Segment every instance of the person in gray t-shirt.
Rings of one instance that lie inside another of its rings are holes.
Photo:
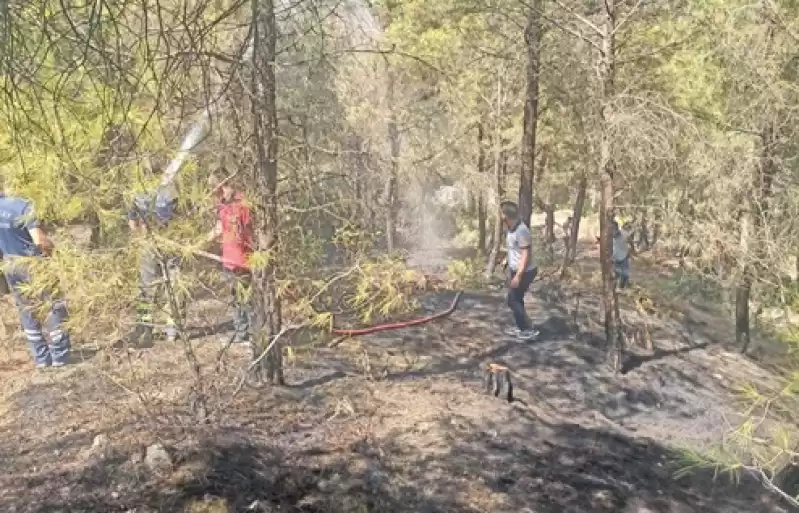
[[[529,228],[519,217],[517,204],[506,200],[500,205],[503,219],[508,229],[507,236],[507,259],[508,287],[507,303],[511,310],[517,327],[514,333],[517,337],[523,340],[531,340],[539,334],[532,326],[526,314],[524,304],[524,296],[535,278],[537,271],[532,255],[532,235]]]

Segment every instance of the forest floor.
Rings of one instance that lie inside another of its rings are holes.
[[[190,512],[515,513],[739,513],[788,511],[775,496],[747,480],[735,487],[702,471],[677,479],[685,448],[702,451],[717,442],[735,424],[738,410],[735,387],[747,381],[772,388],[778,378],[766,363],[740,355],[730,344],[731,320],[672,271],[641,259],[633,265],[634,279],[647,291],[659,312],[646,320],[654,341],[654,352],[636,347],[621,374],[615,375],[605,366],[595,269],[588,254],[569,282],[558,282],[546,276],[535,284],[528,303],[529,314],[542,330],[541,340],[523,344],[504,334],[511,321],[500,289],[465,292],[456,311],[448,318],[421,326],[348,340],[331,349],[325,344],[298,346],[286,360],[287,388],[257,390],[246,386],[233,398],[248,352],[244,347],[232,346],[212,379],[210,373],[227,333],[222,329],[199,330],[193,343],[204,370],[214,412],[209,425],[196,424],[186,406],[191,381],[182,346],[163,343],[152,349],[123,354],[76,341],[85,361],[61,370],[35,372],[22,342],[15,338],[0,355],[0,445],[0,512]],[[517,400],[510,403],[482,392],[480,367],[490,361],[511,367]],[[446,309],[455,292],[437,292],[420,298],[424,312]],[[198,327],[221,306],[208,302],[195,306]],[[623,315],[630,323],[645,322],[624,297]],[[152,462],[159,447],[166,448],[163,466]]]

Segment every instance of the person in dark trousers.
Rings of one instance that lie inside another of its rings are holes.
[[[37,368],[60,367],[68,363],[70,351],[70,337],[63,325],[67,318],[67,310],[64,301],[45,293],[35,300],[25,290],[30,281],[30,275],[27,268],[26,259],[49,256],[53,249],[53,245],[40,225],[34,213],[32,202],[24,198],[8,195],[3,192],[0,196],[0,249],[4,263],[4,274],[18,309],[22,326]],[[52,304],[44,328],[34,313],[35,302],[46,302]],[[45,336],[45,332],[49,337],[49,344]]]
[[[252,279],[248,260],[253,251],[253,233],[251,212],[242,195],[235,187],[233,181],[235,177],[229,175],[225,168],[220,168],[213,173],[209,179],[209,186],[216,199],[217,220],[214,228],[208,236],[208,242],[219,240],[221,244],[224,275],[230,287],[233,312],[234,334],[233,343],[249,342],[252,316],[251,297],[252,293],[251,288]]]
[[[166,319],[164,333],[169,341],[175,341],[179,333],[174,316],[173,305],[179,310],[183,308],[182,294],[179,289],[179,256],[159,250],[153,240],[146,240],[142,248],[139,266],[139,292],[136,305],[136,327],[126,340],[130,346],[149,347],[153,345],[155,321],[154,315],[157,303],[166,295],[164,308]],[[165,228],[173,218],[175,214],[177,199],[176,189],[171,186],[166,187],[160,186],[152,192],[144,192],[136,195],[128,212],[129,227],[134,232],[145,235],[151,230],[157,230]],[[168,287],[172,289],[175,305],[171,304],[168,294]]]
[[[612,255],[614,266],[614,271],[616,278],[618,288],[623,289],[629,287],[630,275],[630,242],[627,233],[621,228],[616,220],[612,221],[612,234],[613,238],[612,245]]]
[[[527,341],[536,338],[540,333],[534,329],[525,312],[524,297],[537,274],[537,270],[532,257],[532,236],[529,227],[520,220],[517,204],[506,200],[500,206],[503,219],[508,229],[507,234],[507,268],[508,288],[507,303],[512,312],[516,327],[513,333],[518,339]]]

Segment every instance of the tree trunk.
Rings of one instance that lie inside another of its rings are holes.
[[[498,73],[495,103],[494,122],[493,150],[494,164],[494,188],[496,202],[493,232],[492,249],[486,267],[486,278],[490,278],[494,273],[500,249],[503,229],[503,221],[500,211],[500,207],[504,194],[504,179],[507,166],[507,157],[504,148],[504,141],[502,137],[502,103],[503,97],[501,73]]]
[[[745,210],[741,217],[741,258],[743,262],[739,286],[736,291],[736,341],[742,353],[747,352],[751,339],[750,335],[749,304],[752,284],[754,280],[753,272],[762,258],[762,250],[754,237],[761,235],[761,229],[766,223],[770,211],[769,207],[773,191],[773,183],[777,168],[774,156],[774,147],[776,143],[775,120],[767,111],[761,121],[760,138],[761,150],[758,164],[755,169],[751,190]],[[767,22],[766,48],[765,57],[770,55],[775,29],[773,20],[769,18]]]
[[[576,252],[579,236],[579,229],[586,198],[587,188],[587,175],[583,172],[580,176],[577,194],[572,215],[572,221],[566,249],[564,255],[564,260],[561,272],[561,279],[565,278],[568,268],[574,261],[576,257]]]
[[[750,197],[748,208],[741,216],[741,228],[740,243],[741,257],[744,262],[741,271],[740,283],[736,290],[736,342],[739,346],[742,353],[746,352],[751,341],[750,332],[750,325],[749,304],[753,279],[753,264],[748,263],[751,259],[756,263],[761,260],[758,244],[752,244],[753,235],[758,235],[769,213],[769,204],[772,194],[774,177],[777,171],[773,153],[775,141],[774,126],[772,121],[768,120],[763,123],[760,136],[761,140],[761,156],[755,174],[752,189],[757,196]]]
[[[644,208],[642,214],[639,228],[638,247],[637,249],[644,251],[649,250],[651,246],[650,242],[650,238],[648,209]]]
[[[497,138],[498,143],[496,145],[494,159],[494,186],[498,206],[501,201],[504,194],[504,181],[507,164],[507,155],[505,151],[500,149],[505,142]],[[493,275],[501,246],[503,230],[503,222],[499,207],[497,207],[494,219],[492,246],[486,270],[486,276],[489,277]]]
[[[550,257],[554,258],[554,243],[556,240],[554,227],[555,221],[555,210],[551,200],[551,194],[547,194],[547,199],[543,205],[543,209],[545,213],[545,240]]]
[[[521,218],[525,223],[530,224],[533,206],[533,187],[535,175],[535,161],[537,128],[539,104],[539,80],[541,29],[539,15],[539,0],[534,0],[527,15],[527,22],[525,32],[525,40],[527,53],[525,106],[524,107],[520,179],[518,204]]]
[[[556,240],[554,227],[555,221],[555,207],[552,200],[552,192],[549,188],[543,195],[539,183],[547,171],[547,161],[548,153],[542,150],[540,161],[538,165],[538,172],[536,176],[534,185],[539,191],[537,195],[534,195],[534,204],[537,203],[536,208],[544,212],[545,216],[544,237],[545,245],[550,258],[554,260],[554,243]]]
[[[616,8],[614,2],[606,2],[602,30],[600,61],[598,66],[600,85],[600,155],[599,168],[600,200],[600,258],[602,274],[602,292],[607,353],[608,360],[615,370],[620,370],[624,351],[620,330],[620,324],[614,268],[612,258],[612,223],[614,215],[614,176],[615,166],[613,154],[613,143],[610,128],[614,115],[613,106],[615,67],[615,34]]]
[[[477,209],[478,223],[478,249],[482,255],[485,255],[487,246],[486,245],[487,232],[486,221],[486,216],[485,195],[481,188],[479,188]],[[478,172],[481,176],[485,173],[486,157],[484,143],[484,129],[482,123],[478,123]]]
[[[741,353],[746,353],[750,342],[749,303],[751,291],[751,280],[749,277],[749,270],[747,266],[744,269],[744,276],[740,284],[736,289],[735,302],[735,318],[736,342],[741,349]]]
[[[388,70],[387,99],[387,104],[390,111],[387,130],[390,146],[390,159],[391,157],[389,176],[386,182],[384,194],[386,211],[386,235],[387,249],[389,253],[395,252],[396,246],[397,193],[397,181],[399,162],[400,144],[395,104],[395,73],[386,58],[386,66]]]
[[[368,198],[368,190],[366,180],[366,176],[367,172],[364,160],[363,141],[359,135],[354,134],[349,137],[349,148],[352,156],[351,160],[354,171],[354,191],[356,200],[353,205],[353,217],[358,226],[365,228],[371,226],[370,218],[367,214],[368,207],[363,199]]]
[[[259,380],[278,385],[284,385],[282,362],[282,344],[275,339],[280,332],[282,320],[280,299],[277,293],[275,276],[277,269],[274,257],[278,249],[277,140],[276,82],[275,78],[276,26],[273,0],[253,0],[253,8],[252,109],[256,160],[252,176],[256,194],[255,240],[258,251],[270,256],[264,266],[253,270],[253,295],[255,340],[253,356],[261,359],[256,371]],[[262,356],[272,344],[267,355]]]
[[[735,296],[735,320],[736,342],[743,354],[747,351],[750,341],[749,304],[751,293],[751,266],[748,264],[752,224],[752,214],[751,209],[753,202],[750,198],[745,210],[741,213],[740,220],[739,248],[740,252],[740,277]]]

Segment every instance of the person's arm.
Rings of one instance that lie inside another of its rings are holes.
[[[521,248],[521,255],[519,265],[516,271],[516,278],[520,279],[522,275],[526,269],[529,259],[531,247],[529,246],[525,248]]]
[[[139,230],[140,224],[139,220],[140,218],[137,206],[134,199],[134,204],[128,209],[127,213],[128,225],[131,232],[135,232]]]
[[[44,255],[48,256],[53,253],[54,245],[51,240],[47,235],[42,228],[38,226],[34,228],[29,230],[33,243],[41,250]]]
[[[54,249],[54,245],[43,229],[42,229],[38,220],[34,213],[33,207],[29,204],[25,209],[22,216],[25,229],[29,232],[32,242],[41,250],[44,255],[50,255]]]

